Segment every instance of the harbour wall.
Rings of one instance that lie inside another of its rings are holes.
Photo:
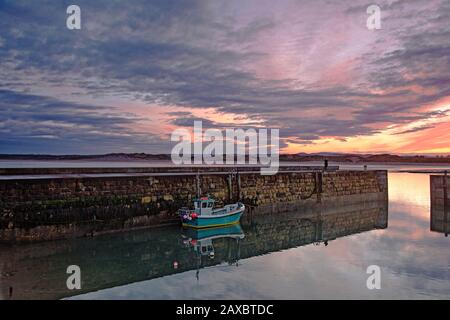
[[[435,232],[444,233],[447,238],[450,229],[450,219],[449,215],[450,207],[450,194],[449,190],[450,184],[450,176],[438,175],[431,175],[430,178],[430,183],[431,209],[430,230]]]
[[[286,167],[275,176],[262,176],[257,168],[212,168],[183,170],[178,172],[174,169],[158,168],[137,170],[135,167],[124,172],[117,169],[111,171],[96,169],[96,172],[68,171],[61,173],[56,169],[44,172],[26,172],[27,176],[17,174],[0,176],[0,241],[7,242],[40,241],[91,235],[178,222],[176,211],[181,207],[190,205],[196,196],[209,194],[217,200],[217,205],[240,201],[248,206],[250,215],[253,212],[274,214],[302,209],[312,204],[319,203],[324,206],[336,206],[345,204],[387,199],[387,171],[358,171],[320,170],[313,168],[300,170]]]

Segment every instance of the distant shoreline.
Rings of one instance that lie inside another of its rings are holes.
[[[313,154],[281,154],[279,158],[280,162],[291,162],[295,163],[314,162],[322,162],[327,160],[331,163],[337,163],[359,165],[369,164],[376,165],[446,165],[450,165],[450,156],[433,156],[417,155],[413,156],[384,154],[335,154],[331,155]],[[155,154],[135,153],[131,154],[121,153],[112,153],[101,155],[66,155],[10,154],[0,154],[0,161],[70,161],[83,162],[87,161],[94,162],[146,162],[171,161],[171,156],[168,154]]]

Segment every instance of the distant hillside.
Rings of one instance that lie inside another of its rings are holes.
[[[322,161],[326,159],[333,162],[350,163],[375,163],[373,162],[382,163],[443,163],[447,164],[450,163],[450,156],[435,156],[413,155],[412,156],[406,155],[378,154],[330,154],[325,155],[323,154],[305,154],[285,155],[281,155],[280,158],[285,161]]]
[[[156,154],[134,153],[110,153],[112,154],[96,155],[38,155],[32,154],[24,155],[4,154],[0,154],[0,160],[38,160],[42,161],[73,160],[78,160],[105,161],[140,161],[163,160],[170,160],[170,155],[166,154]]]
[[[300,153],[298,154],[284,154],[280,155],[280,161],[293,161],[297,162],[322,161],[326,159],[332,162],[349,163],[437,163],[450,164],[450,156],[399,155],[385,154],[352,154],[324,153],[312,154]],[[26,155],[0,154],[0,160],[25,160],[48,161],[68,160],[89,161],[163,161],[165,160],[170,161],[171,157],[169,154],[121,153],[113,153],[101,155],[36,155],[32,154]]]

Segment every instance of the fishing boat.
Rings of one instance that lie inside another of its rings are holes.
[[[203,197],[198,199],[194,200],[194,209],[182,208],[179,211],[179,215],[181,219],[183,227],[198,228],[206,228],[226,226],[238,223],[245,210],[245,205],[239,202],[234,204],[230,204],[220,208],[214,208],[215,201],[210,197]]]

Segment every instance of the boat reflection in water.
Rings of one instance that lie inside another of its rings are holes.
[[[200,269],[205,266],[204,260],[215,260],[216,258],[214,246],[214,242],[225,241],[226,243],[226,261],[219,261],[219,263],[227,262],[230,265],[238,266],[238,262],[240,257],[240,240],[244,239],[245,236],[240,224],[235,224],[230,226],[204,229],[184,229],[182,235],[183,243],[187,248],[191,249],[196,258],[197,264],[197,269],[196,276],[198,280]]]

